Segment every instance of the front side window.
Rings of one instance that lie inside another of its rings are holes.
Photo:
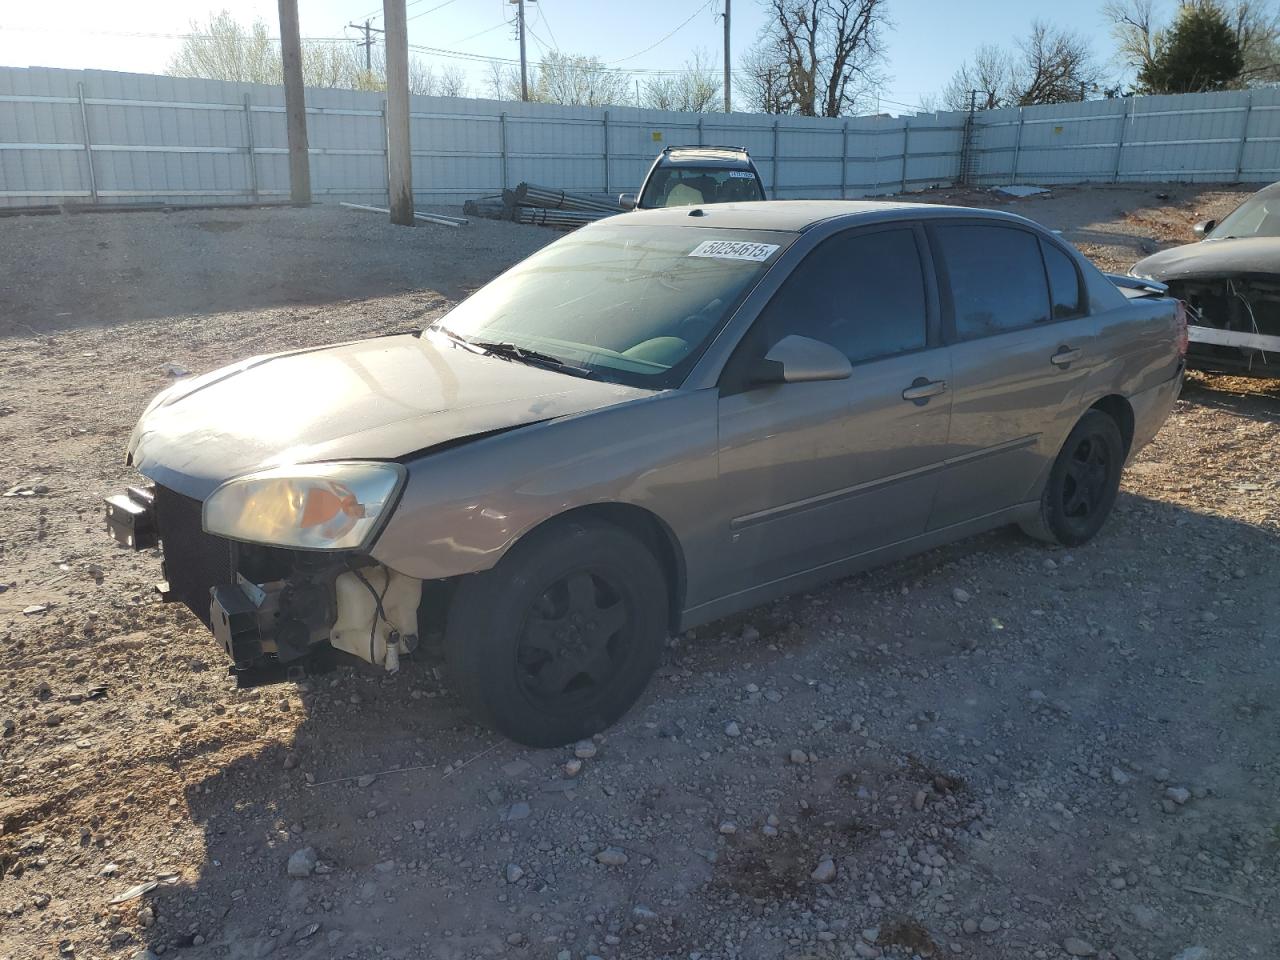
[[[1032,326],[1049,320],[1049,294],[1038,238],[1031,232],[1011,227],[973,224],[945,224],[934,228],[949,281],[957,337],[962,340],[974,339]]]
[[[675,226],[627,226],[606,221],[578,231],[546,247],[479,290],[436,323],[444,332],[475,343],[506,344],[552,357],[600,379],[655,388],[677,386],[733,310],[794,238],[792,233]]]
[[[797,334],[827,343],[843,351],[853,363],[920,349],[927,343],[927,313],[924,275],[914,231],[909,227],[847,234],[823,241],[794,271],[766,307],[757,323],[764,324],[770,344],[789,334]]]
[[[763,200],[764,196],[759,180],[752,170],[716,168],[679,167],[667,166],[656,169],[646,184],[640,205],[649,208]]]

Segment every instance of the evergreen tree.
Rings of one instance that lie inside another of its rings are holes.
[[[1152,59],[1139,70],[1138,83],[1142,92],[1161,94],[1211,91],[1237,85],[1244,67],[1244,58],[1239,40],[1224,11],[1214,3],[1203,1],[1183,4],[1173,27],[1157,35]]]

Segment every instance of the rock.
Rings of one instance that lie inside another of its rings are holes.
[[[952,595],[953,599],[956,603],[963,604],[967,603],[971,598],[969,593],[961,588],[957,587],[952,589]]]
[[[1131,914],[1134,920],[1135,924],[1143,930],[1152,931],[1158,928],[1159,924],[1159,916],[1155,910],[1150,907],[1141,904],[1135,905],[1131,908]]]
[[[509,945],[518,946],[524,942],[524,934],[519,932],[515,932],[506,936],[506,941]]]
[[[803,750],[797,748],[790,751],[789,759],[792,764],[806,764],[808,761],[808,754]]]
[[[1064,940],[1062,945],[1064,950],[1071,956],[1076,957],[1091,957],[1096,956],[1097,950],[1089,943],[1079,938],[1073,937],[1069,937]]]
[[[657,919],[657,913],[648,907],[642,905],[638,905],[633,908],[632,913],[638,920],[650,920]]]
[[[597,752],[597,748],[595,744],[591,739],[582,740],[575,744],[574,751],[575,757],[582,760],[593,758]]]
[[[1211,960],[1211,953],[1208,948],[1201,946],[1192,946],[1183,949],[1174,956],[1171,960]]]
[[[984,916],[980,922],[979,929],[984,933],[991,933],[1000,929],[1000,922],[995,918],[991,916]]]
[[[299,758],[297,752],[290,752],[286,753],[283,763],[283,768],[286,770],[291,770],[296,768],[299,762]]]
[[[974,934],[978,932],[979,926],[979,922],[971,918],[968,918],[963,921],[962,926],[963,931],[967,934]]]
[[[377,779],[376,775],[370,774],[362,775],[357,779],[357,786],[360,788],[367,788],[373,784]]]
[[[761,637],[759,630],[754,625],[747,624],[743,626],[741,633],[741,639],[746,643],[754,643],[759,641]]]
[[[524,875],[524,870],[518,865],[510,862],[506,867],[505,872],[505,876],[507,884],[516,884]]]
[[[131,960],[158,960],[157,955],[149,949],[144,948],[133,955]]]
[[[396,861],[393,859],[388,859],[375,864],[374,869],[377,873],[388,874],[394,872],[396,868]]]
[[[927,799],[927,794],[925,790],[921,789],[916,792],[913,798],[912,805],[914,810],[919,811],[923,810]]]
[[[735,738],[740,737],[741,733],[738,723],[731,721],[725,726],[724,731],[725,735],[731,738]]]
[[[522,820],[530,816],[531,809],[528,803],[522,801],[514,803],[503,809],[500,815],[501,820],[508,822]]]
[[[1176,804],[1181,805],[1185,804],[1191,797],[1190,791],[1184,787],[1168,787],[1165,792],[1165,796]]]
[[[1133,779],[1124,771],[1117,766],[1111,766],[1110,776],[1113,782],[1118,785],[1126,785]]]
[[[290,856],[287,865],[287,874],[292,877],[309,877],[314,871],[318,861],[317,855],[313,847],[306,847],[297,851]]]
[[[521,759],[516,759],[503,765],[502,769],[504,774],[509,777],[514,778],[521,776],[531,769],[531,765],[527,760]]]
[[[573,758],[566,761],[563,765],[562,770],[567,777],[576,777],[581,771],[583,767],[582,759]]]
[[[821,860],[811,874],[811,879],[818,883],[828,883],[834,880],[837,875],[837,870],[836,866],[831,858],[828,857]]]
[[[11,718],[6,718],[3,722],[3,736],[8,737],[13,735],[16,729],[16,722]]]
[[[155,924],[155,914],[153,908],[149,906],[142,906],[137,912],[137,921],[140,927],[145,928],[149,928]]]
[[[607,866],[621,866],[626,864],[629,859],[626,853],[617,847],[607,847],[596,855],[597,862]]]
[[[737,831],[737,825],[732,821],[725,821],[720,823],[718,829],[720,834],[725,835],[734,835]]]
[[[873,960],[882,956],[882,952],[879,948],[858,940],[854,945],[854,952],[857,956],[866,960]]]

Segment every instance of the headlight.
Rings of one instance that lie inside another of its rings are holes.
[[[388,463],[350,462],[290,465],[229,480],[213,492],[203,505],[203,527],[207,532],[232,539],[300,549],[331,550],[362,549],[370,543],[404,481],[405,471],[400,465]]]

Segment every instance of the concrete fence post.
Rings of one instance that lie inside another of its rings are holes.
[[[380,117],[382,129],[382,154],[384,159],[383,170],[386,186],[386,193],[388,208],[390,205],[390,188],[391,182],[389,165],[390,161],[389,148],[389,135],[387,105],[387,101],[383,99],[380,106]]]
[[[1241,130],[1240,141],[1235,168],[1235,182],[1241,182],[1242,180],[1245,151],[1247,144],[1253,104],[1253,93],[1252,89],[1248,91],[1244,114],[1243,124]]]
[[[256,161],[250,94],[246,92],[243,97],[243,111],[245,131],[247,169],[249,177],[249,194],[256,203],[260,197],[260,191]]]
[[[84,89],[84,82],[77,82],[77,89],[80,114],[82,125],[83,141],[87,165],[87,170],[92,204],[97,204],[99,200],[98,188],[94,163],[90,131],[88,123]]]

